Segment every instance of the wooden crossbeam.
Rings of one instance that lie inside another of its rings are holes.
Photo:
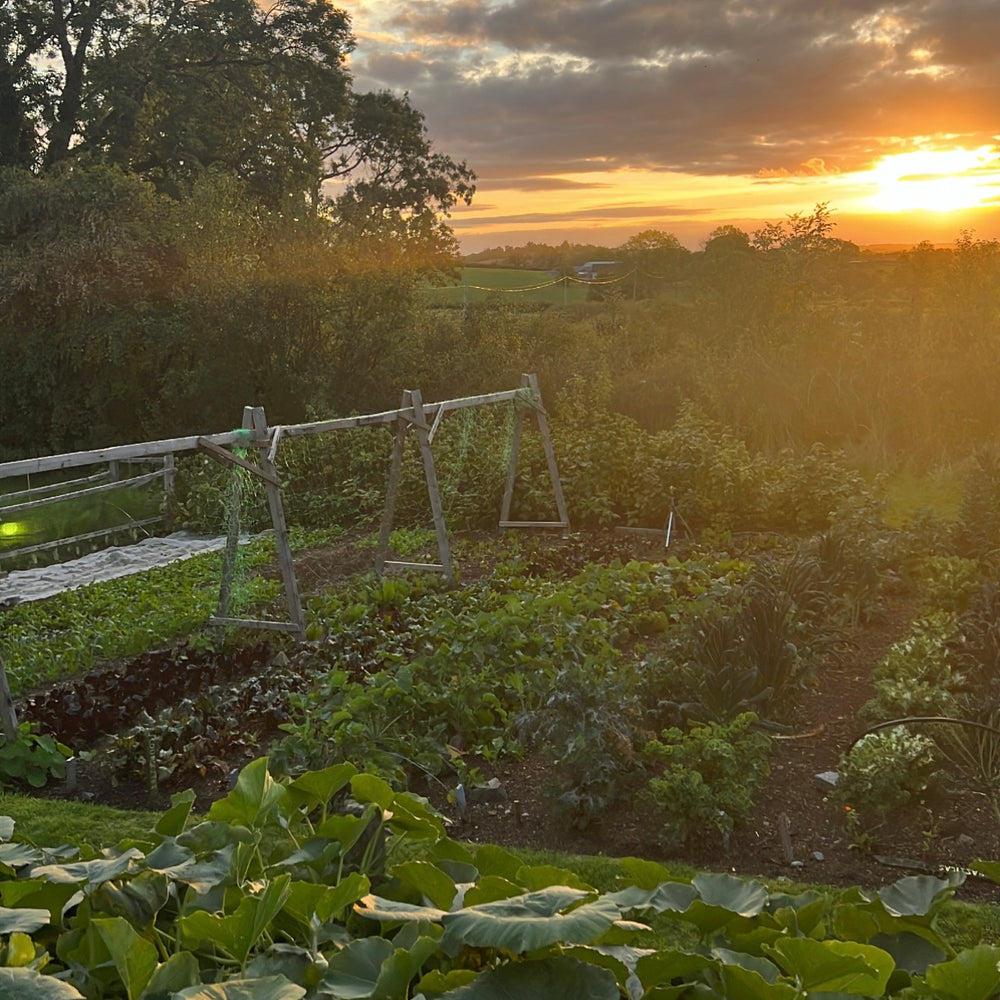
[[[568,529],[570,526],[568,521],[513,521],[508,520],[499,522],[500,529],[517,528],[532,528],[555,529]]]
[[[209,624],[216,626],[266,630],[296,633],[300,632],[300,626],[293,622],[282,622],[262,620],[233,618],[229,617],[211,616],[208,620]]]
[[[445,573],[447,568],[442,564],[413,562],[392,560],[386,560],[383,564],[383,568],[390,568],[412,570],[426,570]]]
[[[236,465],[250,472],[271,485],[279,487],[281,483],[276,477],[257,465],[215,444],[209,438],[198,438],[198,447],[216,460],[223,464],[227,463]]]

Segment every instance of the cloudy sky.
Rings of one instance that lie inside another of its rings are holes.
[[[1000,237],[1000,0],[602,0],[345,0],[359,42],[351,63],[358,88],[409,91],[439,149],[468,162],[480,178],[473,206],[454,213],[453,225],[466,251],[504,243],[586,241],[615,246],[643,228],[664,229],[694,249],[722,222],[748,229],[828,201],[838,223],[836,235],[862,243],[951,240],[967,227],[981,238]]]

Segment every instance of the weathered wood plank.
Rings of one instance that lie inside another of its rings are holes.
[[[41,498],[0,508],[0,513],[6,517],[11,514],[47,506],[67,500],[93,496],[110,491],[125,488],[135,488],[150,482],[158,478],[164,477],[164,470],[157,471],[129,479],[106,483],[102,485],[55,496]]]
[[[426,570],[447,573],[447,567],[442,564],[413,562],[392,560],[386,560],[384,564],[385,568],[417,570]]]
[[[166,521],[165,515],[159,515],[149,518],[128,522],[108,528],[93,531],[70,537],[4,551],[0,551],[0,560],[33,553],[53,550],[65,545],[105,537],[133,528],[141,528]]]
[[[197,450],[201,438],[220,446],[245,443],[245,438],[241,431],[234,430],[210,435],[197,435],[158,440],[0,463],[0,479],[83,466],[146,458]],[[280,426],[283,435],[291,437],[366,426],[393,423],[402,416],[412,418],[414,413],[411,407],[401,410],[394,410],[314,422]],[[523,388],[442,401],[424,405],[424,414],[429,417],[435,416],[440,408],[454,409],[505,402],[526,395]],[[268,428],[268,434],[275,432],[277,427]]]
[[[216,460],[224,464],[235,464],[274,486],[280,486],[280,481],[274,476],[261,467],[217,445],[205,438],[199,438],[198,445],[199,449],[203,450]]]
[[[284,622],[211,616],[208,620],[209,624],[217,626],[269,630],[296,633],[300,632],[300,626],[291,622]]]
[[[524,383],[530,388],[536,411],[536,416],[542,440],[559,518],[569,526],[568,508],[565,501],[546,413],[541,403],[541,396],[536,374],[524,374],[523,379]]]
[[[511,528],[536,528],[566,529],[570,526],[568,521],[517,521],[503,520],[499,522],[500,529]]]
[[[322,421],[289,425],[279,425],[271,428],[272,433],[280,427],[282,435],[291,437],[307,435],[374,425],[395,423],[399,419],[413,419],[415,414],[412,405],[397,409],[371,414],[338,418]],[[426,417],[437,415],[439,409],[452,410],[475,406],[507,402],[520,396],[525,397],[524,388],[510,390],[425,404],[423,410]]]
[[[443,571],[449,581],[454,584],[455,578],[450,549],[450,543],[444,516],[434,458],[431,446],[429,429],[420,391],[416,389],[410,393],[416,417],[418,440],[422,456],[426,484],[434,523],[439,555]]]
[[[116,446],[106,448],[0,463],[0,479],[25,475],[30,475],[87,465],[93,465],[134,458],[153,457],[198,449],[198,435]],[[216,445],[230,445],[245,442],[245,437],[239,430],[204,436]]]

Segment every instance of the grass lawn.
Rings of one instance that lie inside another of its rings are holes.
[[[68,843],[86,843],[97,848],[115,845],[124,839],[139,838],[147,834],[159,819],[159,813],[131,811],[67,800],[37,798],[0,791],[0,815],[10,816],[15,822],[14,839],[28,841],[40,846],[56,846]]]

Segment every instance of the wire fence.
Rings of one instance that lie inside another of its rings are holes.
[[[599,278],[583,278],[570,274],[558,275],[544,281],[518,286],[509,286],[501,284],[489,285],[467,282],[445,286],[428,286],[426,290],[437,304],[467,305],[471,302],[483,301],[493,295],[520,295],[540,301],[568,304],[587,300],[593,289],[617,285],[637,277],[638,272],[630,271],[625,274]]]
[[[573,274],[556,275],[546,280],[525,285],[485,284],[469,281],[447,286],[429,286],[425,289],[432,304],[444,306],[466,306],[472,303],[487,301],[491,296],[522,296],[529,301],[568,305],[586,301],[594,296],[595,290],[601,299],[616,286],[620,287],[620,297],[636,298],[641,289],[648,288],[648,283],[657,282],[662,287],[683,285],[675,276],[653,274],[636,268],[623,273],[605,277],[584,278]],[[496,269],[497,276],[508,275],[515,269]],[[489,274],[490,269],[479,269]]]

